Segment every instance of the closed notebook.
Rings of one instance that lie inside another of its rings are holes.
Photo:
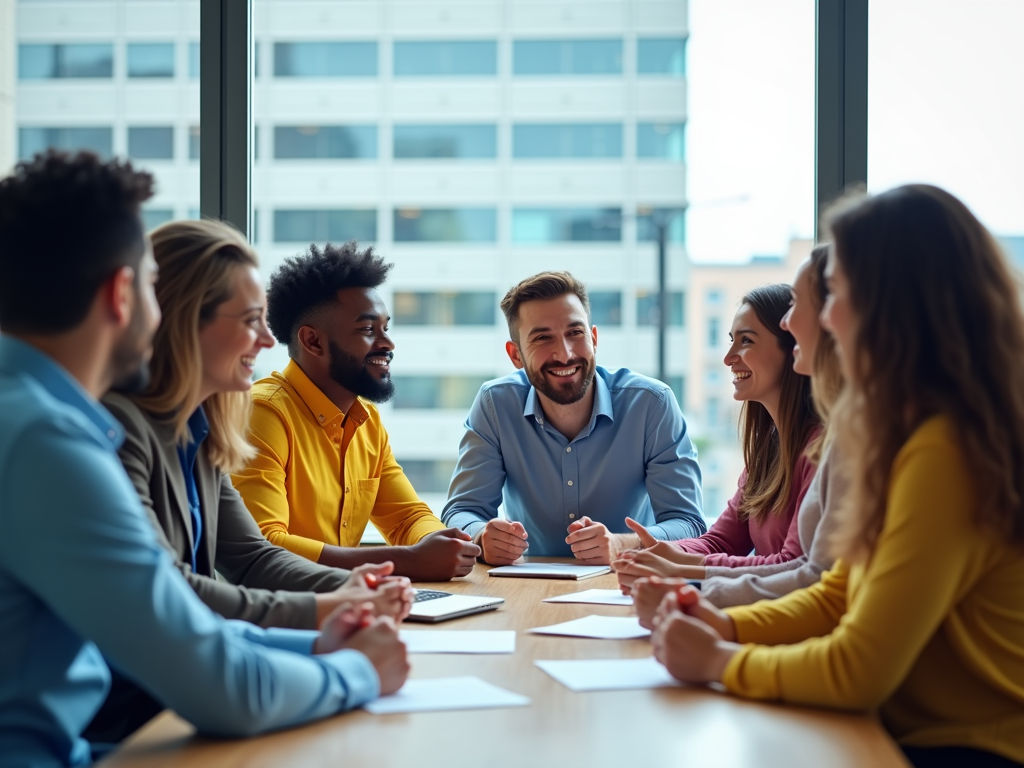
[[[489,575],[497,577],[524,578],[540,578],[578,580],[594,577],[612,572],[609,566],[593,566],[557,563],[528,563],[515,565],[503,566],[490,569]]]

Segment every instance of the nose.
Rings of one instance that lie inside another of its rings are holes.
[[[396,348],[394,343],[386,331],[381,330],[378,340],[378,345],[392,351]]]
[[[831,295],[829,295],[826,300],[819,315],[819,322],[822,328],[827,332],[832,333],[832,328],[830,322],[831,309],[833,301]]]
[[[563,336],[560,342],[553,351],[553,356],[561,356],[561,359],[557,362],[567,362],[573,358],[573,349],[569,339]]]
[[[780,321],[780,328],[785,331],[789,332],[790,330],[789,324],[793,311],[794,307],[791,305],[788,311],[784,315]]]
[[[265,317],[261,321],[257,338],[257,344],[259,348],[264,349],[273,347],[275,344],[275,340],[269,329]]]
[[[739,356],[735,349],[735,345],[733,342],[728,349],[724,357],[723,362],[727,367],[731,367],[734,364],[739,361]]]

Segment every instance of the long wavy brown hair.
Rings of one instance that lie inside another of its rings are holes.
[[[844,385],[840,363],[832,336],[822,330],[819,335],[812,363],[811,388],[814,407],[824,428],[811,442],[807,449],[808,458],[815,464],[820,463],[822,453],[832,441],[834,432],[830,416]],[[824,275],[830,246],[826,243],[815,246],[810,253],[807,275],[812,298],[819,315],[829,294]]]
[[[231,299],[235,270],[241,267],[258,267],[257,256],[242,234],[226,223],[210,220],[168,222],[151,232],[154,256],[159,268],[156,296],[162,313],[162,319],[154,339],[150,384],[145,392],[131,397],[143,409],[174,421],[176,439],[183,442],[188,439],[188,418],[202,403],[210,425],[209,434],[204,444],[212,463],[224,473],[239,470],[256,453],[246,437],[251,409],[251,398],[248,392],[222,392],[214,394],[201,403],[199,399],[203,373],[199,331],[214,318],[217,307]]]
[[[1024,322],[1017,284],[996,240],[963,203],[939,187],[908,184],[871,198],[860,195],[840,201],[826,217],[834,244],[833,257],[845,276],[856,326],[851,350],[843,350],[850,380],[834,412],[838,444],[850,463],[852,481],[833,543],[834,554],[852,563],[869,560],[884,523],[891,469],[897,453],[924,420],[939,413],[950,420],[974,479],[977,504],[974,513],[978,527],[1017,545],[1024,544],[1024,360]]]
[[[790,285],[776,284],[756,288],[743,297],[742,303],[751,307],[760,322],[770,331],[785,354],[776,425],[766,407],[758,402],[744,401],[740,417],[742,446],[747,475],[742,502],[739,509],[741,517],[759,521],[784,509],[792,494],[796,464],[806,447],[811,433],[820,423],[812,402],[810,378],[793,371],[793,350],[796,341],[791,334],[780,327],[781,320],[788,310],[791,299]]]

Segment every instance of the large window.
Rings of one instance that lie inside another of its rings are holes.
[[[447,375],[438,376],[422,375],[418,376],[396,375],[393,380],[395,386],[394,407],[398,409],[457,409],[464,412],[469,409],[482,384],[491,377],[483,376]]]
[[[28,159],[50,147],[67,151],[88,150],[94,152],[103,158],[108,158],[112,155],[113,139],[113,130],[109,127],[21,127],[19,131],[19,158]]]
[[[622,125],[614,123],[582,123],[578,124],[517,124],[513,126],[513,157],[520,159],[581,158],[622,158]]]
[[[360,242],[374,242],[377,238],[377,214],[375,210],[329,209],[312,210],[308,209],[294,209],[292,210],[275,210],[273,216],[274,233],[273,238],[275,242],[291,242],[304,244],[330,242],[339,244],[352,240]]]
[[[378,153],[377,126],[317,126],[276,126],[274,130],[274,159],[375,159]]]
[[[680,162],[684,160],[685,149],[684,144],[685,124],[669,122],[640,122],[637,126],[637,157],[642,158],[660,159]]]
[[[495,242],[497,235],[496,210],[492,208],[424,208],[402,207],[393,211],[393,234],[395,242],[418,243],[444,242],[451,243],[478,243]]]
[[[513,67],[515,75],[617,75],[623,72],[623,48],[621,39],[581,39],[577,40],[515,40],[513,48]]]
[[[393,127],[394,144],[393,155],[395,159],[490,159],[497,157],[497,132],[495,124],[429,125],[416,125],[398,124]]]
[[[664,226],[666,230],[666,241],[672,243],[681,245],[685,243],[685,209],[640,206],[637,210],[637,242],[652,242],[657,240],[659,226]]]
[[[515,208],[512,215],[512,241],[517,244],[534,244],[580,242],[612,242],[621,240],[622,218],[621,210],[617,208]]]
[[[18,49],[18,68],[19,78],[23,80],[49,79],[96,78],[111,78],[113,74],[113,45],[108,43],[77,43],[73,44],[19,44]]]
[[[274,76],[279,77],[312,78],[357,77],[373,77],[377,75],[378,45],[374,42],[279,42],[274,44]]]
[[[129,78],[173,78],[175,71],[175,47],[173,43],[129,43],[127,47],[127,73]]]
[[[421,292],[399,291],[394,294],[392,310],[394,323],[408,325],[447,326],[494,326],[498,304],[496,295],[493,291],[439,292]]]
[[[616,327],[622,325],[622,291],[598,291],[588,291],[591,314],[591,322],[598,327]]]
[[[128,127],[128,155],[134,159],[150,159],[171,160],[174,156],[174,130],[172,126],[160,127]]]
[[[682,77],[685,73],[685,38],[640,38],[637,42],[638,51],[637,62],[637,72],[642,75],[664,75]]]
[[[400,459],[400,464],[406,476],[418,493],[446,494],[455,468],[455,461],[449,460]]]
[[[495,75],[497,71],[497,45],[495,41],[399,41],[394,43],[394,74],[399,77],[434,77]]]
[[[659,296],[658,291],[647,291],[639,290],[636,297],[636,321],[638,326],[652,326],[658,324]],[[681,328],[684,324],[684,293],[674,291],[668,293],[668,325]]]

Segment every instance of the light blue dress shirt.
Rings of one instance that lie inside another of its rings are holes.
[[[203,604],[162,549],[115,451],[123,437],[120,425],[53,360],[18,340],[0,335],[0,527],[5,537],[0,552],[0,766],[82,765],[92,760],[90,745],[79,736],[106,697],[110,676],[104,657],[204,733],[225,736],[242,736],[303,723],[364,704],[379,694],[378,676],[366,656],[352,650],[311,657],[315,631],[269,630],[221,619]]]
[[[627,515],[646,525],[657,538],[671,540],[700,536],[707,530],[702,514],[701,479],[696,453],[674,395],[667,385],[624,369],[610,371],[597,366],[594,381],[595,399],[590,423],[570,441],[546,421],[538,395],[522,371],[485,383],[472,404],[442,519],[446,525],[460,528],[473,536],[496,514],[502,501],[507,519],[522,522],[528,533],[529,555],[572,557],[571,548],[565,543],[568,525],[586,515],[616,533],[630,532],[623,521]]]

